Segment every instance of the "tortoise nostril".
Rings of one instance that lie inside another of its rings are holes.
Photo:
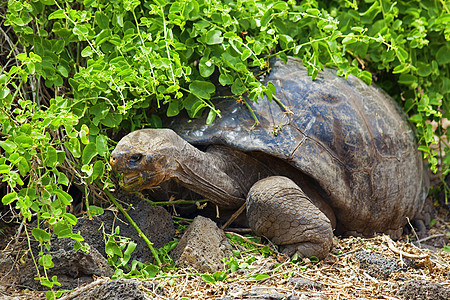
[[[135,154],[130,157],[130,162],[135,163],[141,160],[142,158],[142,154]]]

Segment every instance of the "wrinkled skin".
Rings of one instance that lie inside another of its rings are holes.
[[[332,242],[333,233],[331,224],[329,218],[316,206],[312,204],[310,198],[293,181],[286,177],[280,176],[270,176],[255,183],[250,190],[247,199],[247,216],[253,230],[258,233],[262,233],[275,244],[280,245],[283,252],[291,256],[296,253],[301,257],[309,257],[314,256],[322,258],[327,256]]]
[[[247,199],[247,211],[253,231],[277,241],[290,254],[296,252],[302,256],[316,255],[323,258],[330,248],[332,227],[339,234],[366,236],[382,232],[398,238],[408,218],[413,219],[422,208],[429,186],[427,173],[415,142],[415,135],[402,112],[393,100],[379,89],[367,86],[351,75],[348,80],[337,77],[333,71],[326,70],[313,82],[298,61],[292,59],[286,64],[280,61],[272,61],[272,71],[263,83],[272,82],[277,90],[277,97],[290,108],[290,113],[265,97],[250,105],[261,123],[253,128],[253,119],[245,106],[232,100],[224,100],[216,105],[224,116],[208,126],[202,118],[188,122],[178,119],[168,126],[174,130],[159,130],[149,129],[132,132],[121,140],[112,154],[112,165],[115,170],[124,174],[125,189],[136,190],[156,185],[171,178],[222,207],[237,208]],[[210,145],[204,153],[191,145]],[[263,178],[271,178],[260,183]]]

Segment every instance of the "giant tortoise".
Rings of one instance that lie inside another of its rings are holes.
[[[111,156],[111,163],[114,170],[123,174],[124,187],[131,192],[157,185],[170,179],[205,197],[220,207],[237,208],[246,203],[248,221],[253,231],[268,238],[288,254],[298,253],[302,257],[313,255],[322,258],[328,254],[332,242],[333,230],[338,234],[366,236],[384,232],[398,238],[408,218],[413,219],[421,209],[428,192],[429,181],[425,167],[417,148],[414,132],[400,108],[386,93],[351,76],[347,80],[337,76],[335,71],[327,69],[313,81],[299,61],[291,58],[287,64],[279,60],[272,61],[270,74],[261,80],[265,83],[272,82],[277,90],[276,96],[287,106],[288,110],[265,97],[249,104],[260,122],[256,127],[249,109],[244,104],[231,98],[216,104],[224,116],[207,126],[204,119],[188,120],[176,119],[165,129],[141,129],[126,135],[117,145]]]

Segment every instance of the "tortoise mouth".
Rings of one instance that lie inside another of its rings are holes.
[[[129,173],[123,173],[123,179],[121,183],[121,186],[127,191],[138,191],[142,186],[144,182],[143,178],[142,173],[138,172],[133,172]]]

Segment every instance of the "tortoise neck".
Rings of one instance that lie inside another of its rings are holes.
[[[235,208],[241,206],[245,201],[247,191],[241,188],[240,184],[228,174],[229,164],[222,155],[215,153],[204,152],[198,149],[186,142],[180,150],[180,152],[176,159],[178,166],[172,175],[180,184],[193,191],[203,196],[207,199],[220,206],[226,208]]]

